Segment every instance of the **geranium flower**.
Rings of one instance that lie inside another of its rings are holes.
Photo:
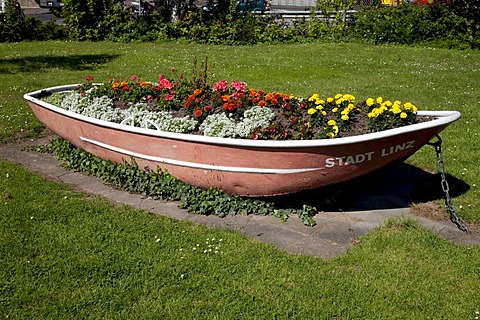
[[[234,81],[229,85],[237,91],[244,91],[247,85],[247,83],[245,82]]]
[[[161,74],[160,76],[159,83],[158,85],[159,89],[166,89],[171,90],[173,88],[173,84]]]
[[[223,92],[227,90],[227,86],[228,82],[226,80],[222,80],[218,82],[214,85],[214,91],[219,91]]]

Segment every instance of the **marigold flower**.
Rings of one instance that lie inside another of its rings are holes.
[[[341,119],[345,121],[348,121],[349,120],[349,116],[347,114],[343,114],[345,115],[342,115]]]
[[[318,111],[314,108],[309,108],[307,111],[308,114],[311,115],[316,113]]]
[[[407,113],[403,112],[400,113],[400,118],[404,119],[407,118]]]
[[[258,102],[258,106],[263,107],[264,107],[268,104],[263,100]]]
[[[336,113],[338,111],[338,107],[336,107],[332,109],[332,113]]]
[[[194,116],[198,118],[199,117],[201,117],[203,113],[201,109],[200,108],[196,108],[194,111]]]
[[[375,103],[373,98],[368,98],[366,101],[366,105],[369,107],[373,106]]]
[[[327,100],[328,103],[332,103],[334,100],[332,97],[328,97]]]
[[[336,135],[332,132],[329,132],[325,135],[329,138],[334,138],[335,136]]]
[[[383,98],[381,97],[377,97],[376,101],[379,105],[380,104],[383,102]]]
[[[330,126],[335,126],[336,125],[336,121],[332,119],[330,120],[326,123]]]
[[[204,108],[204,111],[207,112],[211,111],[211,109],[212,109],[210,105],[206,105]]]

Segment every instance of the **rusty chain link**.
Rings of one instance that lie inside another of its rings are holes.
[[[436,134],[437,141],[433,142],[429,142],[428,144],[433,146],[435,149],[437,157],[437,169],[439,174],[441,178],[441,185],[442,189],[445,194],[445,205],[447,212],[450,216],[450,220],[461,230],[469,234],[469,231],[467,225],[465,222],[457,213],[455,205],[449,193],[449,186],[445,176],[444,161],[442,153],[442,140],[438,134]]]

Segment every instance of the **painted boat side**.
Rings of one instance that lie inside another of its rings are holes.
[[[459,113],[454,111],[424,112],[419,113],[435,117],[437,119],[423,123],[366,135],[345,138],[304,141],[258,141],[239,139],[216,138],[193,135],[165,132],[122,125],[85,117],[51,105],[34,97],[41,92],[37,91],[24,96],[39,120],[55,133],[78,147],[99,157],[118,162],[128,161],[133,157],[140,167],[155,170],[160,167],[184,182],[204,188],[217,187],[229,193],[250,196],[268,196],[295,192],[341,182],[360,176],[398,160],[405,160],[423,146],[434,136],[460,117]],[[43,89],[53,91],[63,91],[72,89],[72,85]]]

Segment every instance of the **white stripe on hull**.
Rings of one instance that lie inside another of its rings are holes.
[[[242,167],[220,166],[177,160],[158,157],[142,154],[114,146],[84,137],[79,137],[83,141],[98,146],[102,148],[127,155],[136,158],[162,163],[173,165],[198,169],[219,171],[228,172],[246,173],[269,174],[291,174],[315,171],[324,170],[324,168],[309,168],[287,169],[276,169],[258,168]]]

